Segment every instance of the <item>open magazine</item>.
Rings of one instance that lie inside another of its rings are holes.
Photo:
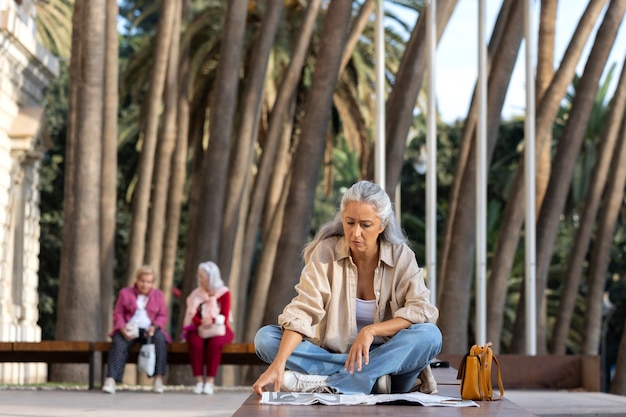
[[[462,407],[480,407],[476,402],[469,400],[463,400],[459,398],[441,396],[417,392],[398,394],[349,394],[310,393],[290,392],[263,392],[260,403],[272,405],[311,405],[315,404],[332,405],[370,405],[384,403],[412,403],[423,406]]]

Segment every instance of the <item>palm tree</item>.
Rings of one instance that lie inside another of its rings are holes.
[[[269,1],[263,15],[259,29],[259,34],[251,48],[251,55],[246,77],[244,90],[241,99],[239,124],[235,137],[235,147],[232,160],[229,166],[227,183],[229,191],[225,196],[224,219],[222,224],[218,263],[224,276],[238,277],[240,271],[238,267],[242,261],[241,256],[243,251],[235,249],[235,239],[238,231],[245,232],[245,223],[244,218],[248,204],[250,184],[252,180],[252,172],[250,168],[253,164],[255,144],[258,138],[260,117],[264,98],[264,88],[267,75],[267,71],[275,36],[278,30],[284,7],[283,0]],[[239,281],[231,278],[231,288],[235,297],[242,301],[247,291],[247,286],[239,287]],[[231,266],[235,268],[231,275]]]
[[[558,0],[542,0],[541,5],[539,32],[537,43],[538,54],[537,61],[537,73],[535,85],[536,97],[540,100],[549,85],[554,73],[553,65],[554,59],[554,40],[557,6]],[[490,319],[487,324],[487,339],[493,342],[493,348],[495,352],[499,352],[505,314],[506,295],[508,286],[506,275],[498,270],[498,268],[508,269],[511,261],[502,262],[497,256],[493,263],[492,276],[488,283],[488,297],[490,301],[487,307],[487,315]],[[537,211],[540,206],[544,196],[550,171],[551,147],[545,147],[537,166],[536,183],[536,191]],[[510,244],[515,243],[511,239]]]
[[[477,108],[473,106],[465,122],[462,145],[470,147],[463,152],[465,160],[459,158],[455,180],[450,201],[450,218],[446,220],[446,232],[441,261],[440,290],[438,296],[441,312],[439,322],[444,338],[444,350],[455,353],[464,353],[468,342],[467,326],[470,298],[462,295],[471,293],[470,287],[472,275],[466,272],[472,270],[475,223],[475,164],[470,163],[476,159],[475,128],[478,118]],[[500,123],[500,116],[505,96],[523,34],[522,17],[523,6],[520,2],[505,3],[501,9],[498,22],[506,28],[500,36],[498,30],[494,31],[495,38],[491,40],[493,51],[489,70],[487,111],[490,116],[488,123],[487,153],[489,162],[492,156]],[[496,301],[496,305],[501,305],[504,301]]]
[[[590,34],[606,0],[592,0],[583,14],[575,32],[556,72],[537,107],[536,132],[538,156],[547,140],[551,135],[552,125],[559,108],[560,103],[573,77],[576,65],[582,53],[585,42]],[[524,217],[522,200],[524,187],[523,182],[524,163],[522,159],[519,164],[504,211],[503,218],[499,232],[499,241],[494,254],[491,269],[490,281],[505,282],[507,281],[519,242],[520,230]],[[519,321],[515,328],[518,336],[514,341],[512,348],[521,350],[524,345],[519,335],[524,328],[522,318],[519,310],[524,304],[522,297],[519,304],[517,317]]]
[[[242,0],[228,1],[219,52],[219,60],[217,64],[215,89],[212,93],[210,108],[209,133],[209,143],[202,160],[202,181],[200,185],[200,205],[195,217],[189,219],[195,231],[193,238],[195,247],[193,252],[188,251],[185,263],[193,271],[202,260],[218,260],[219,250],[220,231],[224,214],[223,210],[226,198],[226,182],[231,151],[231,137],[239,87],[239,76],[246,23],[248,1]],[[191,289],[191,281],[182,289],[185,296]]]
[[[315,194],[315,186],[318,180],[329,119],[329,111],[336,83],[342,54],[347,37],[347,29],[352,9],[351,2],[340,0],[332,0],[329,5],[325,18],[324,28],[320,41],[320,48],[311,85],[311,91],[307,99],[307,107],[302,122],[301,133],[294,156],[291,182],[285,208],[289,215],[284,220],[278,250],[282,261],[275,267],[269,293],[273,294],[273,304],[267,305],[264,322],[274,322],[278,314],[293,295],[293,285],[299,275],[300,269],[299,252],[309,233],[308,228],[312,213],[312,204]]]
[[[590,268],[590,287],[588,304],[594,301],[595,305],[586,317],[585,330],[601,321],[601,313],[597,297],[601,293],[606,280],[606,273],[608,269],[610,250],[613,239],[617,219],[623,207],[624,195],[624,188],[626,184],[626,165],[624,161],[626,157],[626,117],[622,116],[619,140],[611,164],[611,172],[615,173],[610,177],[606,188],[604,202],[599,217],[596,239],[597,243],[593,250]],[[626,331],[622,331],[622,336],[619,349],[614,382],[611,385],[609,392],[626,396],[626,367],[624,363],[624,358],[626,354]],[[597,348],[599,340],[598,332],[594,330],[585,340],[584,352],[590,352]]]
[[[395,83],[386,103],[386,158],[385,162],[386,170],[386,189],[393,202],[395,195],[395,185],[399,182],[400,172],[406,146],[406,139],[413,120],[413,112],[407,110],[414,108],[426,71],[426,18],[423,12],[415,25],[395,77]],[[436,18],[438,31],[437,35],[439,39],[458,1],[453,0],[438,1]],[[368,177],[373,178],[372,171],[370,171]]]
[[[69,118],[75,122],[69,134],[71,171],[65,171],[71,188],[65,190],[67,197],[66,204],[64,236],[69,238],[63,241],[56,330],[56,338],[63,340],[97,340],[102,333],[102,326],[99,291],[100,285],[100,228],[92,226],[100,223],[100,180],[102,157],[103,93],[104,80],[105,24],[106,9],[104,0],[79,1],[75,4],[77,13],[74,22],[81,22],[74,27],[72,58],[73,73],[80,76],[73,79],[76,96],[71,102],[70,112],[76,115]],[[61,380],[75,380],[74,376],[84,373],[85,369],[64,367],[54,376]]]
[[[100,195],[101,209],[100,227],[101,231],[101,270],[100,289],[102,301],[102,320],[104,324],[100,338],[105,339],[108,333],[108,324],[112,318],[113,301],[114,297],[113,291],[115,256],[116,215],[117,199],[117,166],[118,110],[119,95],[118,90],[118,37],[117,26],[118,10],[117,1],[108,0],[106,4],[106,41],[105,60],[102,144],[101,191]]]
[[[577,93],[571,108],[568,120],[559,143],[553,160],[552,173],[537,223],[537,294],[542,302],[538,304],[538,317],[545,317],[545,294],[548,272],[560,221],[560,216],[563,211],[577,156],[580,151],[595,98],[600,78],[626,9],[626,0],[612,0],[605,14],[604,20],[599,28],[583,74],[577,87]],[[545,350],[547,335],[545,321],[539,327],[537,336],[538,352]],[[598,296],[597,303],[602,299]],[[594,324],[598,321],[591,319]]]
[[[262,325],[262,318],[265,310],[275,251],[278,243],[278,235],[282,225],[279,215],[274,219],[274,213],[282,213],[285,198],[282,205],[271,204],[281,199],[272,196],[276,194],[268,191],[272,177],[281,184],[270,189],[277,190],[288,188],[281,180],[286,177],[289,164],[287,158],[291,132],[290,123],[293,119],[293,106],[296,91],[316,21],[321,1],[315,0],[309,2],[304,12],[303,22],[299,28],[298,36],[289,62],[278,88],[278,93],[271,114],[265,138],[265,142],[258,166],[258,171],[251,194],[246,224],[242,261],[240,288],[248,288],[246,281],[250,275],[262,214],[275,220],[266,222],[269,226],[262,238],[262,255],[256,278],[253,283],[251,294],[252,302],[240,304],[250,306],[246,313],[245,325],[242,336],[243,340],[252,340],[256,331]],[[239,300],[244,295],[241,291]],[[265,204],[267,209],[263,210]]]
[[[162,1],[154,49],[154,58],[152,63],[149,87],[146,99],[146,112],[143,120],[142,145],[138,169],[138,180],[133,196],[132,219],[126,274],[126,284],[131,286],[134,281],[134,274],[138,267],[144,263],[144,257],[149,205],[155,158],[161,100],[163,94],[174,21],[176,2],[168,1]]]
[[[164,102],[161,127],[156,154],[156,169],[153,176],[153,187],[151,198],[150,216],[147,243],[147,263],[156,267],[160,266],[164,257],[165,242],[164,242],[166,230],[163,226],[166,220],[168,207],[170,178],[174,175],[172,167],[173,163],[173,156],[177,141],[179,80],[179,63],[180,35],[182,7],[182,1],[175,1],[174,16],[171,41],[167,67],[167,71],[164,89]],[[165,299],[169,306],[173,284],[173,273],[164,274],[160,270],[160,288],[164,293]]]
[[[162,282],[173,286],[175,273],[180,226],[185,183],[187,175],[188,139],[189,135],[190,111],[189,73],[190,69],[190,47],[188,43],[183,43],[178,71],[179,78],[177,110],[176,120],[177,124],[175,146],[172,157],[168,190],[167,207],[165,223],[165,230],[163,244],[163,254],[160,266]],[[189,22],[190,10],[190,0],[183,0],[181,18],[186,26]],[[167,303],[171,306],[171,290],[162,286]]]
[[[37,33],[38,39],[49,51],[58,56],[65,58],[69,57],[71,52],[72,15],[73,15],[74,0],[48,0],[46,1],[35,1],[36,19]]]
[[[598,154],[589,183],[589,188],[585,197],[580,223],[574,239],[574,245],[570,253],[559,304],[559,310],[553,332],[553,352],[559,354],[565,354],[575,305],[579,290],[580,278],[583,274],[584,265],[586,258],[601,201],[602,193],[605,188],[609,175],[610,162],[615,152],[616,143],[618,139],[619,128],[626,106],[626,69],[623,68],[621,76],[611,104],[608,116],[604,124],[605,112],[591,112],[601,123],[590,122],[590,126],[598,126],[603,128],[603,132],[596,132],[598,137]],[[605,110],[604,105],[606,89],[611,79],[611,71],[604,81],[596,100],[596,107],[601,107]],[[588,173],[582,175],[587,178]]]

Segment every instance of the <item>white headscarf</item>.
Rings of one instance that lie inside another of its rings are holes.
[[[221,273],[217,264],[211,261],[207,261],[200,264],[198,269],[204,271],[208,277],[208,287],[210,291],[214,292],[223,287],[224,287],[224,283],[221,277]]]

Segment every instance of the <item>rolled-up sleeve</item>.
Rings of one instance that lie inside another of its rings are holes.
[[[330,282],[333,272],[333,258],[331,249],[324,247],[318,247],[314,252],[302,271],[299,282],[295,288],[297,294],[285,308],[278,318],[278,324],[284,329],[295,331],[312,340],[318,338],[316,326],[320,323],[326,314],[326,308],[330,295]]]

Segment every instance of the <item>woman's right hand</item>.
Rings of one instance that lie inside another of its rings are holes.
[[[271,391],[268,386],[273,384],[273,392],[279,392],[281,387],[284,373],[284,366],[276,366],[275,364],[271,364],[268,368],[257,380],[252,387],[255,393],[261,396],[263,392]]]
[[[119,329],[119,330],[123,337],[127,340],[131,340],[132,338],[130,336],[126,327],[123,327]]]
[[[273,392],[280,392],[287,360],[298,344],[302,342],[303,338],[301,334],[291,330],[284,329],[277,355],[267,369],[257,380],[253,385],[253,390],[260,395],[265,391],[270,391],[266,386],[273,384]]]

